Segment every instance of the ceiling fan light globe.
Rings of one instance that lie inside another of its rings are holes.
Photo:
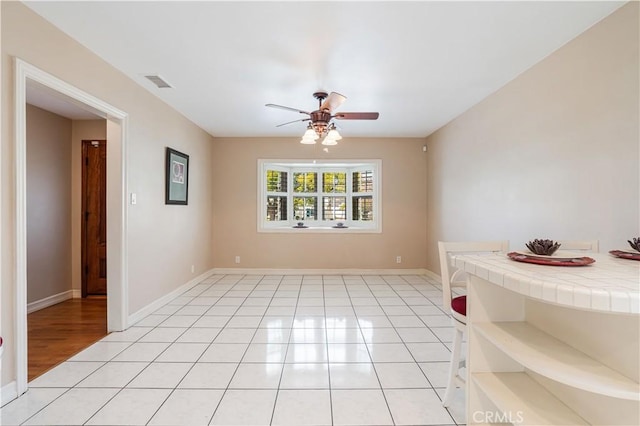
[[[318,139],[319,137],[316,132],[312,128],[308,128],[305,132],[303,136],[303,139],[307,139],[312,140],[314,141]]]
[[[331,138],[328,136],[322,141],[322,145],[329,146],[337,145],[338,144],[336,140]]]
[[[328,132],[327,137],[335,141],[341,140],[343,138],[335,128],[333,128]]]
[[[303,137],[300,141],[301,144],[316,144],[316,141],[313,139],[307,139]]]

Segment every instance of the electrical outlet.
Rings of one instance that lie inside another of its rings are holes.
[[[240,264],[240,256],[235,256],[235,262],[236,264]]]
[[[191,265],[191,273],[194,273],[195,271],[195,265]]]
[[[397,256],[396,259],[396,263],[400,264],[402,261],[402,260],[401,256]]]

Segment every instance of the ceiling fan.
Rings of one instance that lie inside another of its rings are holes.
[[[310,121],[301,143],[306,144],[315,144],[317,139],[326,133],[327,135],[325,139],[322,143],[325,145],[335,145],[341,137],[337,131],[335,124],[331,122],[332,119],[343,120],[376,120],[379,116],[379,112],[344,112],[336,113],[335,111],[346,99],[346,97],[336,92],[327,93],[319,91],[312,94],[319,101],[318,109],[310,112],[285,106],[274,104],[267,104],[264,106],[287,110],[307,115],[309,117],[280,124],[275,127],[279,127],[298,122]]]

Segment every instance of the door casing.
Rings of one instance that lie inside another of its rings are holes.
[[[14,147],[15,187],[14,260],[13,265],[15,281],[14,296],[14,349],[12,354],[15,358],[15,391],[7,399],[12,399],[24,393],[28,388],[27,331],[26,212],[26,89],[28,84],[33,84],[51,93],[90,111],[107,120],[107,138],[109,142],[107,156],[111,159],[107,166],[107,256],[110,260],[107,266],[107,274],[110,278],[107,299],[107,323],[108,331],[120,331],[127,328],[128,320],[127,246],[126,242],[127,226],[126,182],[127,124],[128,114],[97,98],[18,58],[14,58],[14,128],[15,132]],[[3,394],[2,403],[6,402]],[[10,355],[5,351],[4,357]]]

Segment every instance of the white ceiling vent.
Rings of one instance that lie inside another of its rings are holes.
[[[145,75],[145,79],[146,78],[153,83],[159,88],[172,88],[172,86],[165,80],[162,77],[158,75]]]

